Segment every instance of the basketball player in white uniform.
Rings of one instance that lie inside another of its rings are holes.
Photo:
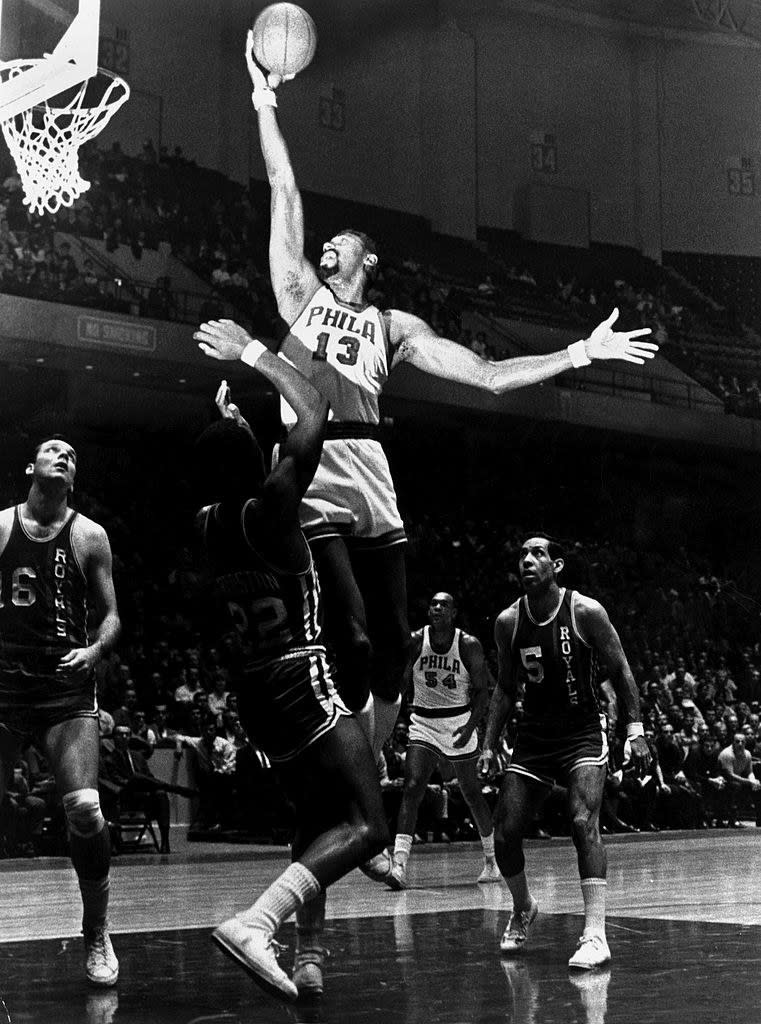
[[[596,359],[619,359],[640,364],[654,355],[658,345],[637,339],[651,331],[613,332],[617,310],[586,339],[552,354],[487,362],[462,346],[441,338],[418,317],[399,310],[379,311],[365,302],[365,292],[379,262],[374,243],[363,232],[345,228],[325,243],[318,271],[305,257],[303,210],[290,159],[275,113],[277,76],[264,77],[252,54],[253,36],[248,34],[245,57],[254,89],[252,96],[271,193],[270,273],[279,313],[298,342],[288,343],[282,352],[330,399],[332,411],[320,466],[302,504],[302,525],[315,557],[325,600],[326,631],[336,652],[337,684],[345,703],[356,713],[377,756],[393,729],[400,704],[400,692],[409,656],[404,531],[386,458],[377,437],[378,399],[393,363],[408,361],[422,371],[497,393],[532,384]],[[248,335],[230,320],[202,324],[202,330],[222,336]],[[391,865],[380,857],[373,872],[383,878]]]
[[[497,882],[501,876],[495,860],[492,816],[482,792],[476,769],[479,750],[476,728],[485,713],[488,699],[486,666],[482,647],[478,639],[455,627],[456,605],[451,593],[439,592],[433,595],[429,607],[429,625],[413,633],[411,713],[403,795],[398,818],[392,868],[386,882],[391,889],[407,888],[406,872],[418,811],[431,775],[442,758],[450,762],[481,837],[485,864],[477,882]]]

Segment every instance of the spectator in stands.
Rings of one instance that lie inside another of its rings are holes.
[[[198,818],[193,827],[203,831],[218,831],[234,821],[234,786],[236,762],[236,747],[218,734],[215,716],[210,715],[203,721],[201,737],[197,738],[179,734],[176,738],[176,750],[181,754],[184,747],[195,751],[196,779],[200,793],[200,804]]]
[[[497,290],[490,274],[486,274],[483,280],[477,285],[477,292],[480,298],[492,300],[497,294]]]
[[[6,784],[5,790],[0,807],[0,850],[4,856],[35,856],[35,840],[39,835],[46,812],[46,801],[40,797],[32,794],[29,782],[29,770],[25,760],[19,756]]]
[[[140,810],[157,822],[160,834],[160,852],[167,855],[170,851],[169,838],[170,816],[169,800],[166,791],[155,778],[143,754],[130,746],[132,734],[128,725],[117,725],[114,731],[113,750],[102,750],[99,778],[99,785],[106,819],[114,822],[126,811]]]
[[[131,679],[129,679],[125,688],[123,701],[121,705],[114,711],[113,716],[115,726],[125,725],[132,729],[134,712],[136,710],[138,702],[138,695]]]
[[[248,741],[244,730],[237,730],[237,726],[240,724],[238,714],[226,708],[221,713],[219,717],[221,720],[221,726],[218,720],[218,730],[220,735],[234,745],[238,749]]]
[[[744,733],[738,731],[734,735],[730,745],[721,750],[718,756],[718,762],[728,786],[732,801],[732,812],[731,825],[737,825],[739,816],[744,810],[743,805],[750,796],[755,812],[756,826],[761,825],[761,784],[754,774],[751,755],[746,748],[746,738]]]
[[[138,749],[147,758],[149,759],[155,748],[155,736],[147,723],[146,711],[136,708],[133,713],[132,722],[132,740],[138,741],[142,744]]]
[[[168,727],[168,709],[166,704],[157,704],[154,709],[152,720],[148,725],[149,741],[153,742],[154,746],[163,747],[174,746],[174,741],[175,733]]]
[[[664,782],[663,794],[666,798],[661,823],[667,827],[686,828],[698,827],[703,818],[700,797],[690,783],[684,772],[685,751],[675,735],[674,725],[666,724],[662,728],[656,743],[659,764]]]
[[[215,670],[212,676],[212,688],[208,695],[208,711],[216,717],[221,723],[221,715],[227,710],[228,706],[229,691],[226,671],[221,668]]]
[[[728,823],[731,816],[731,807],[730,792],[719,762],[719,749],[717,741],[707,732],[689,753],[685,762],[685,772],[692,783],[702,794],[704,809],[704,820],[706,825],[718,827],[723,823]]]
[[[99,704],[98,710],[99,732],[101,740],[111,736],[113,732],[115,724],[113,716]]]
[[[200,678],[200,671],[196,666],[192,666],[188,669],[184,668],[180,670],[180,682],[174,692],[174,703],[179,706],[177,711],[181,712],[184,704],[186,712],[194,702],[196,695],[202,690]]]

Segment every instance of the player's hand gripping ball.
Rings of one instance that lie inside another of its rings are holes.
[[[264,8],[255,20],[252,31],[252,43],[253,55],[260,66],[284,80],[290,79],[307,67],[314,57],[317,38],[315,25],[309,14],[294,3],[274,3]]]

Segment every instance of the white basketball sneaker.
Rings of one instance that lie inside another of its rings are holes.
[[[598,933],[583,934],[578,941],[576,952],[569,958],[568,967],[585,970],[592,970],[610,961],[611,955],[605,936]]]
[[[86,976],[89,983],[98,986],[113,986],[118,981],[119,965],[108,933],[108,929],[104,926],[90,929],[84,932],[84,938],[86,954]]]
[[[271,933],[263,928],[253,927],[245,924],[235,916],[219,925],[212,934],[212,938],[226,954],[243,967],[264,990],[280,999],[295,1001],[298,997],[298,989],[277,962],[276,955],[283,947],[276,943]]]
[[[523,911],[511,913],[508,923],[500,943],[500,950],[504,953],[514,953],[520,951],[526,943],[529,929],[537,917],[538,911],[538,903],[532,896],[529,907]]]
[[[478,884],[496,883],[501,881],[502,877],[495,860],[491,858],[485,858],[483,869],[477,880]]]

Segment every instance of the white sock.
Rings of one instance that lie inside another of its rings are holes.
[[[512,896],[514,909],[517,913],[528,909],[531,903],[531,897],[528,886],[525,871],[521,872],[505,879]]]
[[[598,934],[605,937],[606,897],[607,883],[605,879],[594,877],[580,879],[585,911],[585,921],[584,934]]]
[[[406,834],[397,834],[395,840],[393,855],[395,860],[405,868],[410,857],[413,840],[413,836]]]
[[[99,879],[78,878],[83,906],[83,931],[90,931],[95,928],[106,926],[106,920],[110,886],[109,875]]]
[[[374,702],[374,723],[373,752],[376,761],[379,756],[385,742],[391,736],[398,717],[401,704],[401,695],[392,702],[375,695]]]
[[[488,836],[480,836],[485,860],[492,861],[495,859],[495,847],[494,832],[492,831]]]
[[[374,700],[373,694],[370,693],[365,704],[361,709],[354,711],[354,715],[359,723],[362,730],[366,736],[374,754],[375,721]],[[377,761],[377,754],[375,758]]]
[[[320,884],[310,870],[298,862],[293,862],[268,888],[249,909],[236,915],[244,924],[265,930],[274,935],[285,920],[308,901],[318,895],[321,890]]]

